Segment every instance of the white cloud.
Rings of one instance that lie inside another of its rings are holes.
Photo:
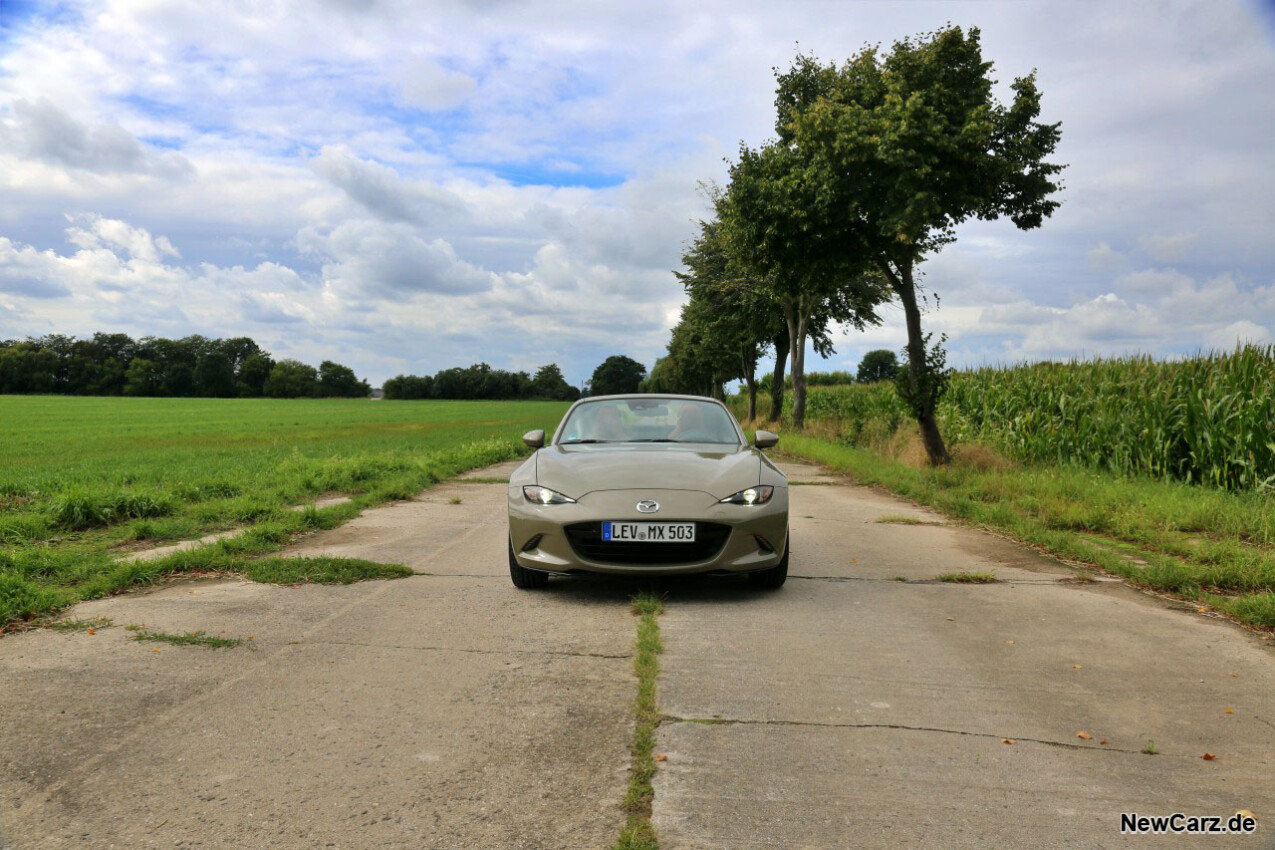
[[[1184,259],[1190,252],[1200,236],[1196,233],[1163,234],[1155,233],[1138,236],[1139,247],[1153,260],[1163,262],[1174,262]]]
[[[0,145],[22,156],[72,168],[109,174],[123,172],[142,173],[174,179],[185,178],[194,169],[185,157],[169,151],[156,151],[145,147],[132,135],[117,124],[109,123],[90,124],[76,119],[44,96],[34,101],[18,100],[11,104],[13,118],[0,122]]]
[[[1272,335],[1269,329],[1248,320],[1239,320],[1219,329],[1207,333],[1204,338],[1205,346],[1210,349],[1224,351],[1233,350],[1237,345],[1248,344],[1269,344],[1272,340]]]
[[[1107,242],[1103,241],[1096,247],[1090,250],[1087,254],[1088,267],[1092,270],[1107,270],[1121,265],[1124,261],[1124,255],[1112,248]]]

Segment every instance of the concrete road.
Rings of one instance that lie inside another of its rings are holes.
[[[1275,847],[1275,655],[1269,642],[1189,608],[1185,613],[1109,579],[1081,585],[1066,566],[983,532],[947,525],[941,516],[802,466],[789,463],[793,505],[791,578],[780,592],[752,596],[709,584],[673,592],[662,620],[661,725],[656,749],[664,756],[655,784],[654,820],[663,848],[998,847]],[[1230,816],[1241,808],[1259,816],[1258,832],[1249,836],[1121,836],[1120,812]],[[966,585],[932,582],[940,572],[994,572],[996,584]],[[1152,740],[1158,755],[1141,753]]]
[[[663,847],[1275,846],[1275,662],[1268,644],[1238,628],[1139,594],[1112,580],[1077,585],[1070,569],[1016,545],[792,463],[793,489],[793,578],[777,592],[757,592],[741,580],[664,581],[662,711],[654,819]],[[116,625],[93,634],[38,631],[0,639],[0,847],[607,847],[618,834],[631,728],[633,619],[626,603],[639,585],[616,579],[557,580],[545,592],[517,592],[507,581],[501,484],[452,482],[299,543],[293,554],[337,554],[410,564],[418,576],[338,587],[281,588],[236,581],[186,582],[77,606],[74,617],[110,617]],[[1227,815],[1248,809],[1260,818],[1256,836],[1165,839],[1121,837],[1118,813]],[[211,650],[132,641],[123,625],[248,637],[253,648]],[[938,572],[993,571],[999,583],[973,586],[932,583]]]
[[[608,846],[618,834],[629,760],[635,626],[624,584],[563,586],[566,591],[528,596],[509,584],[505,550],[504,485],[450,483],[426,491],[420,500],[379,508],[335,531],[305,540],[292,553],[337,552],[408,564],[422,575],[339,587],[277,587],[237,581],[189,582],[79,605],[75,618],[110,617],[116,626],[87,633],[30,632],[0,638],[0,847],[326,847],[567,848]],[[175,634],[198,630],[251,639],[252,647],[216,650],[132,641],[127,623]],[[507,476],[508,466],[481,473]]]

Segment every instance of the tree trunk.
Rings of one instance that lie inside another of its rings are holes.
[[[772,376],[771,405],[769,420],[777,423],[781,420],[785,391],[785,369],[789,351],[788,334],[786,330],[774,339],[775,357],[775,364]]]
[[[806,402],[806,388],[804,370],[804,355],[806,332],[808,319],[803,301],[798,300],[797,304],[787,306],[785,318],[788,324],[790,340],[790,367],[793,383],[793,392],[794,402],[792,420],[793,428],[801,431],[804,427],[804,418]]]
[[[896,263],[898,274],[887,274],[893,289],[899,297],[904,309],[908,334],[908,380],[915,398],[920,378],[926,368],[926,358],[925,343],[921,326],[921,315],[917,304],[915,286],[912,274],[912,263],[910,259]],[[948,465],[951,459],[940,432],[934,411],[924,411],[916,416],[918,425],[931,466]]]
[[[757,395],[756,376],[756,348],[754,344],[749,344],[741,347],[741,362],[748,391],[749,400],[748,405],[748,421],[753,421],[756,417],[756,399]]]

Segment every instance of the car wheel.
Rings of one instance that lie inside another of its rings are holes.
[[[781,587],[785,583],[788,573],[789,559],[791,548],[790,536],[784,554],[779,563],[775,567],[765,570],[749,573],[748,578],[751,584],[760,588],[772,589]]]
[[[548,574],[524,568],[517,563],[511,541],[508,545],[509,571],[513,584],[520,589],[536,589],[546,587],[549,581]]]

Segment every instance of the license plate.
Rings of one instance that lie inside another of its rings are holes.
[[[608,521],[602,523],[602,540],[606,542],[623,542],[676,543],[694,542],[696,531],[695,523],[667,523],[621,522]]]

